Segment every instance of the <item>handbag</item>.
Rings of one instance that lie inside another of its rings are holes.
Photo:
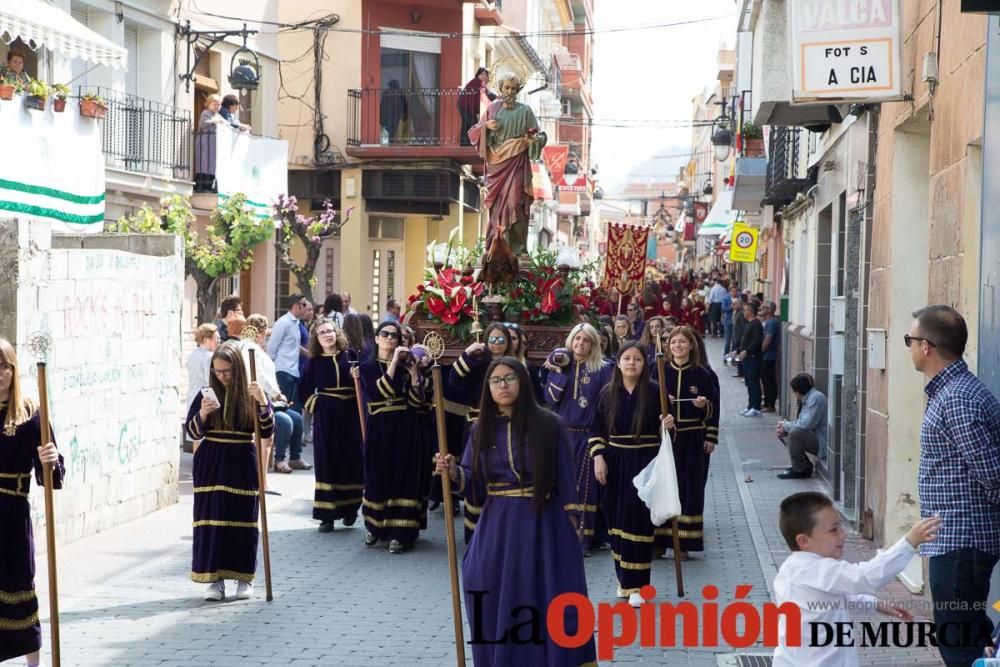
[[[660,446],[656,457],[632,480],[639,497],[649,509],[652,523],[656,526],[663,525],[669,518],[681,515],[681,505],[675,463],[672,450],[672,443],[669,435],[665,429],[662,434]]]
[[[275,401],[277,400],[271,402],[272,408],[275,412],[283,412],[289,410],[289,403],[284,401]]]

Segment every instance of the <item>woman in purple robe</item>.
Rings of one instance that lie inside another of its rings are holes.
[[[579,506],[572,471],[572,442],[561,419],[538,406],[531,394],[530,379],[524,366],[513,357],[500,357],[491,363],[486,374],[489,390],[483,394],[480,419],[472,431],[460,465],[450,456],[436,458],[438,472],[448,473],[463,493],[478,492],[486,496],[478,526],[461,564],[474,663],[477,667],[510,666],[565,667],[596,664],[593,637],[577,649],[559,647],[547,636],[545,617],[549,603],[561,593],[588,594],[582,556],[575,531]],[[566,634],[574,636],[580,622],[573,607],[563,617]],[[523,627],[533,614],[538,636],[527,637]],[[520,631],[511,627],[521,623]]]
[[[585,513],[580,535],[586,557],[592,550],[606,548],[606,527],[598,525],[598,513],[599,491],[593,469],[593,461],[589,452],[588,442],[597,411],[598,399],[603,388],[611,380],[614,366],[604,361],[599,335],[592,325],[581,322],[572,329],[566,339],[566,346],[571,352],[573,358],[565,369],[547,360],[543,368],[548,372],[543,385],[546,404],[565,421],[574,445],[576,487]]]
[[[7,340],[0,338],[0,593],[0,662],[25,655],[29,666],[38,665],[40,660],[41,632],[34,581],[34,544],[28,497],[33,474],[39,487],[43,484],[43,465],[53,464],[53,487],[61,488],[65,472],[62,457],[52,442],[41,445],[41,429],[40,418],[35,406],[22,395],[18,375],[16,351]]]
[[[494,358],[511,354],[511,335],[505,325],[498,322],[492,322],[485,329],[486,344],[478,342],[470,344],[452,366],[449,376],[449,384],[452,391],[465,398],[465,402],[470,406],[466,418],[467,424],[463,437],[463,441],[467,440],[469,430],[479,419],[479,404],[483,395],[486,370]],[[465,543],[469,544],[481,511],[482,504],[485,499],[474,494],[466,494],[464,506],[464,531]]]
[[[423,401],[427,387],[407,347],[402,345],[403,331],[400,324],[386,320],[376,330],[376,356],[351,370],[352,376],[360,377],[367,419],[364,452],[365,487],[362,504],[362,512],[366,528],[365,545],[374,546],[380,541],[388,541],[390,553],[397,554],[410,550],[418,538],[421,525],[426,525],[426,507],[422,498],[421,474],[427,467],[425,451],[419,446],[415,446],[417,422],[413,405]]]
[[[658,388],[650,379],[645,345],[631,340],[621,349],[611,383],[606,386],[600,397],[590,449],[598,482],[604,486],[604,508],[608,521],[611,546],[617,580],[617,595],[637,608],[645,601],[639,593],[641,586],[649,584],[654,552],[654,527],[648,509],[639,497],[633,480],[657,455],[661,439],[661,428],[673,428],[674,418],[669,414],[661,417]]]
[[[718,441],[719,411],[719,397],[717,381],[710,370],[700,365],[696,333],[688,326],[679,326],[670,331],[667,348],[668,361],[664,370],[664,380],[671,402],[676,431],[672,442],[682,509],[681,515],[677,517],[682,559],[687,557],[689,551],[704,551],[704,521],[705,489],[709,468],[710,457]],[[656,529],[657,545],[660,551],[672,546],[672,531],[670,523]]]
[[[192,581],[209,584],[205,594],[205,600],[219,601],[225,598],[225,579],[236,580],[236,600],[252,597],[258,539],[258,480],[257,453],[254,438],[254,409],[259,420],[261,439],[267,439],[274,434],[274,419],[271,405],[258,382],[250,382],[238,344],[226,343],[218,348],[211,358],[210,388],[215,397],[199,392],[190,406],[186,422],[187,435],[194,441],[202,440],[195,450],[192,469],[194,501]]]
[[[313,518],[320,521],[319,532],[333,532],[335,520],[341,520],[344,526],[353,526],[361,505],[364,486],[362,443],[355,385],[350,373],[351,367],[348,357],[348,340],[332,318],[324,318],[317,321],[309,342],[310,357],[298,387],[299,401],[307,412],[313,413],[315,482],[313,510]]]

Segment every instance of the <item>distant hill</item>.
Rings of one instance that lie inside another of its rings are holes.
[[[617,196],[623,193],[627,184],[642,183],[659,183],[676,181],[679,170],[689,162],[690,156],[690,147],[680,146],[671,146],[660,150],[633,166],[625,178],[610,180],[609,185],[604,191],[612,196]],[[602,174],[606,179],[610,175]]]

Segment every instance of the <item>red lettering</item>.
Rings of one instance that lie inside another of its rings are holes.
[[[583,646],[593,636],[595,621],[595,617],[592,605],[588,598],[578,593],[564,593],[555,597],[548,607],[546,617],[546,626],[549,637],[558,645],[564,648],[577,648]],[[575,635],[567,635],[565,624],[565,613],[571,607],[576,609],[578,621]]]
[[[608,661],[614,659],[614,649],[631,645],[635,640],[637,629],[637,623],[634,609],[626,602],[619,602],[615,604],[600,603],[598,611],[598,659]],[[615,617],[621,619],[621,634],[615,634]]]

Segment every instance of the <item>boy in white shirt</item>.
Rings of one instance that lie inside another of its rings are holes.
[[[939,517],[930,517],[917,522],[906,535],[889,548],[881,551],[870,561],[854,564],[842,561],[846,534],[840,516],[829,497],[817,492],[801,492],[785,498],[780,505],[779,528],[792,553],[783,563],[774,581],[775,603],[793,602],[801,608],[801,646],[786,646],[785,617],[781,618],[773,667],[856,667],[859,663],[856,646],[837,646],[835,641],[826,646],[810,646],[813,623],[826,623],[837,629],[836,623],[851,623],[850,610],[855,607],[873,609],[909,622],[913,617],[908,611],[877,600],[873,594],[902,572],[920,544],[934,540],[941,522]],[[851,634],[855,644],[860,642],[861,634]],[[825,639],[826,629],[820,626],[819,637]]]

